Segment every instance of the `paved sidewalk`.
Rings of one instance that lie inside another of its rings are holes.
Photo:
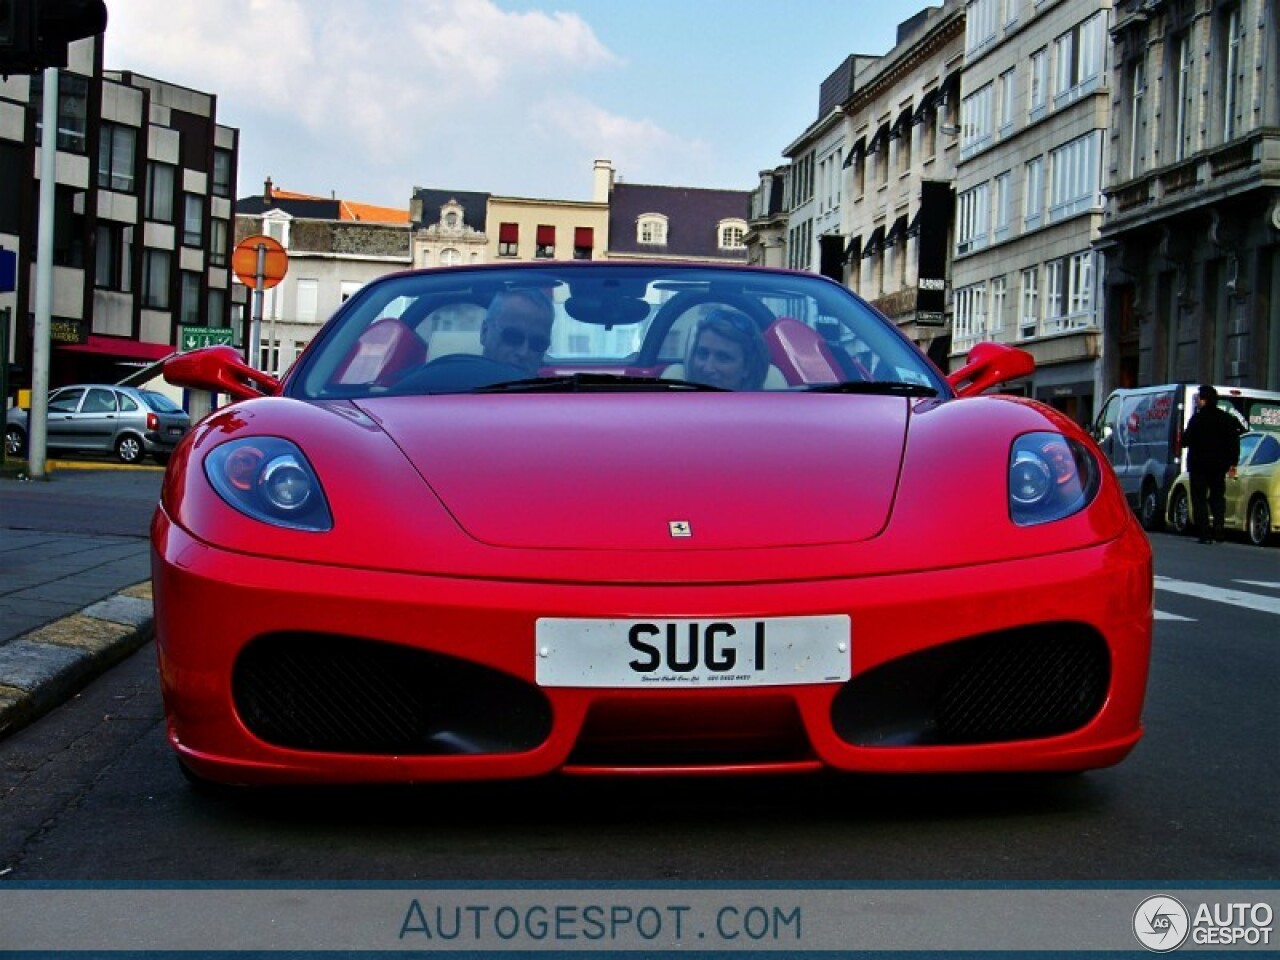
[[[68,699],[96,677],[149,641],[153,630],[148,541],[146,536],[36,529],[21,514],[25,502],[16,494],[33,492],[33,484],[24,484],[10,473],[0,478],[0,738],[7,736]],[[59,469],[104,469],[100,462],[81,465],[59,464]]]

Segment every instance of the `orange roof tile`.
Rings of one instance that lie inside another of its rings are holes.
[[[409,222],[409,210],[344,200],[338,200],[340,213],[340,219],[346,221],[357,221],[389,224]],[[280,189],[273,186],[271,192],[274,199],[332,201],[338,198],[325,197]]]

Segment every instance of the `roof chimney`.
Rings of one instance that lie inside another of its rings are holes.
[[[269,206],[273,201],[273,185],[270,176],[268,176],[265,181],[263,198],[264,204]]]
[[[614,170],[610,160],[604,159],[598,159],[594,162],[593,177],[593,202],[600,203],[607,203],[614,184]]]

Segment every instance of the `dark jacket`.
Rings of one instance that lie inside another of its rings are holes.
[[[1236,465],[1239,457],[1240,426],[1230,414],[1216,406],[1205,406],[1195,412],[1188,423],[1183,435],[1183,447],[1188,450],[1188,471],[1195,474],[1225,474],[1229,468]]]

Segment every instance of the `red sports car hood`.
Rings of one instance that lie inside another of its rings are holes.
[[[464,530],[478,541],[497,546],[626,550],[736,548],[854,542],[872,537],[885,526],[894,500],[910,414],[909,402],[900,398],[831,395],[602,393],[598,394],[386,398],[359,403],[401,449]]]

